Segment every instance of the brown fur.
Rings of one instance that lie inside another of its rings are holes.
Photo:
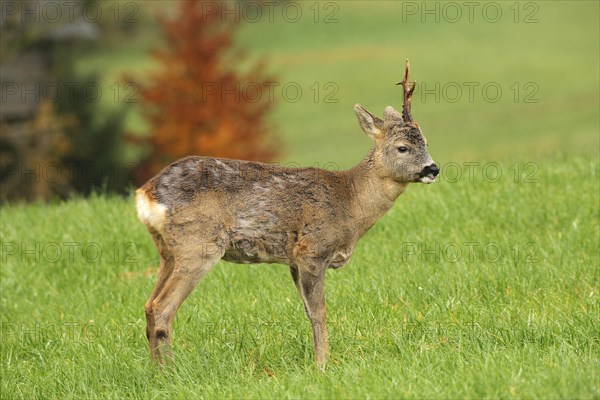
[[[316,359],[318,365],[324,365],[328,351],[325,310],[324,275],[327,268],[339,268],[347,263],[359,239],[394,203],[410,182],[433,182],[438,171],[426,150],[426,143],[417,124],[403,122],[402,115],[391,107],[386,108],[383,121],[357,104],[355,110],[361,127],[375,141],[375,145],[362,162],[350,170],[335,172],[312,168],[291,169],[257,162],[200,157],[188,157],[173,163],[147,182],[137,193],[138,214],[151,233],[161,258],[161,264],[156,285],[146,305],[147,334],[152,355],[161,362],[169,355],[172,338],[172,320],[180,305],[206,273],[221,259],[238,263],[279,263],[289,265],[294,282],[304,302],[306,312],[312,324]],[[400,154],[399,147],[409,148]]]

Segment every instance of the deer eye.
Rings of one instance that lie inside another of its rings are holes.
[[[404,146],[400,146],[399,148],[398,146],[398,151],[401,153],[406,153],[408,150],[408,148]]]

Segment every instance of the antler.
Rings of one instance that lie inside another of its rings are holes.
[[[409,78],[410,66],[409,61],[410,60],[406,59],[406,65],[404,77],[403,81],[397,83],[396,85],[402,84],[403,88],[404,95],[404,99],[402,111],[402,115],[405,123],[414,123],[411,114],[411,105],[412,95],[415,89],[416,85],[416,81],[413,82],[412,87],[409,83]]]

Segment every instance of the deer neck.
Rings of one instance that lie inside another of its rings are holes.
[[[372,149],[366,157],[355,167],[347,171],[352,187],[352,192],[350,204],[354,220],[357,222],[357,233],[361,236],[383,216],[393,205],[395,201],[404,191],[409,183],[396,182],[392,177],[383,175],[377,165],[374,149]]]

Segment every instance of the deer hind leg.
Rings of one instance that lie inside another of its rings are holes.
[[[204,276],[210,271],[223,255],[224,251],[220,246],[214,245],[207,246],[206,242],[193,245],[186,243],[185,249],[173,250],[173,269],[164,282],[161,289],[151,302],[151,307],[153,319],[153,330],[150,336],[155,339],[151,342],[153,358],[162,363],[172,358],[172,324],[175,315],[180,306]]]
[[[157,275],[157,281],[152,292],[145,305],[145,313],[147,322],[146,329],[146,335],[148,340],[151,353],[154,355],[154,349],[158,346],[155,333],[155,321],[152,306],[153,301],[158,295],[164,286],[165,283],[173,271],[173,267],[174,261],[172,255],[158,232],[152,232],[152,236],[155,244],[159,252],[160,258],[160,266]]]
[[[310,321],[312,326],[315,356],[317,364],[320,368],[324,368],[326,363],[329,350],[328,345],[326,325],[326,308],[324,282],[325,268],[316,269],[310,268],[303,268],[300,266],[297,268],[290,267],[292,276],[304,303],[306,313]]]

